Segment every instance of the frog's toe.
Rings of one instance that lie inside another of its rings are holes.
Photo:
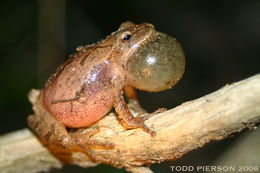
[[[148,119],[157,114],[160,113],[167,111],[167,109],[165,108],[158,108],[158,109],[151,113],[145,115],[141,117],[140,118],[144,121],[148,120]]]

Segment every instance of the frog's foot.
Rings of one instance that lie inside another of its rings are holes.
[[[71,134],[72,139],[73,138],[77,145],[93,147],[98,147],[96,146],[101,147],[107,149],[112,149],[114,146],[114,144],[109,142],[103,142],[95,140],[90,139],[91,137],[100,131],[99,127],[96,127],[85,133],[75,133]]]
[[[141,127],[144,131],[148,133],[152,136],[155,136],[156,134],[156,132],[148,128],[144,123],[144,122],[153,116],[159,113],[163,112],[167,110],[166,108],[160,108],[155,111],[146,115],[142,116],[138,115],[137,117],[133,118],[132,122],[135,122],[132,124],[131,125],[135,124],[133,125],[138,128],[139,127]]]
[[[130,129],[141,128],[146,132],[150,134],[151,136],[155,136],[156,134],[156,132],[147,127],[144,123],[144,121],[151,117],[153,114],[153,113],[150,115],[143,118],[139,116],[134,117],[129,108],[125,102],[121,92],[119,89],[117,93],[116,91],[116,94],[114,98],[115,99],[115,103],[114,106],[121,123],[125,129]],[[159,111],[155,112],[156,113]]]
[[[91,159],[95,161],[95,152],[90,148],[92,148],[100,147],[106,149],[110,149],[114,148],[114,144],[109,142],[105,142],[91,139],[90,138],[94,135],[100,131],[99,128],[99,127],[95,128],[94,128],[89,131],[85,133],[70,133],[71,137],[76,145],[80,147]]]
[[[128,125],[132,126],[129,128],[142,128],[145,132],[149,133],[152,137],[156,136],[156,132],[147,127],[144,123],[145,120],[141,117],[139,116],[136,117],[131,120],[133,121],[128,121],[129,124]]]
[[[147,120],[153,116],[159,113],[161,113],[167,111],[167,109],[165,108],[158,108],[158,109],[151,113],[149,113],[139,118],[143,119],[141,120],[143,121]],[[140,116],[139,114],[138,117]]]

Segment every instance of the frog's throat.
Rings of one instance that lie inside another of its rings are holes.
[[[135,55],[139,54],[140,50],[145,49],[147,44],[155,42],[159,40],[160,38],[159,34],[158,34],[159,32],[158,31],[154,31],[151,35],[144,40],[142,41],[144,42],[140,43],[140,46],[131,52],[133,54],[130,56],[137,56]],[[126,63],[127,65],[130,60],[131,62],[131,59],[130,57]]]

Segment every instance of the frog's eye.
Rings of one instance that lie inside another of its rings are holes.
[[[132,35],[129,34],[125,35],[124,40],[129,40],[131,36]]]
[[[126,32],[122,34],[121,37],[121,42],[124,43],[130,40],[131,38],[131,33],[130,32]]]

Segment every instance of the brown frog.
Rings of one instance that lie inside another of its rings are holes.
[[[145,125],[144,121],[153,115],[154,113],[143,116],[133,116],[124,100],[123,91],[124,90],[126,97],[138,107],[137,96],[134,88],[151,92],[156,92],[168,89],[175,85],[180,79],[184,72],[185,60],[183,51],[179,43],[173,38],[155,30],[154,26],[148,23],[134,24],[131,22],[123,22],[117,31],[108,36],[104,40],[92,45],[78,47],[76,53],[71,56],[68,60],[57,69],[56,73],[52,75],[38,96],[37,104],[42,106],[48,113],[37,113],[28,117],[28,122],[31,128],[41,137],[51,143],[58,144],[65,148],[76,143],[82,145],[82,136],[70,136],[66,128],[76,128],[87,127],[98,121],[104,116],[114,107],[117,114],[122,124],[125,129],[141,128],[146,132],[155,137],[156,133]],[[96,144],[96,142],[84,140],[85,145],[92,144]],[[162,111],[160,108],[156,113]],[[85,135],[86,138],[91,135]]]

